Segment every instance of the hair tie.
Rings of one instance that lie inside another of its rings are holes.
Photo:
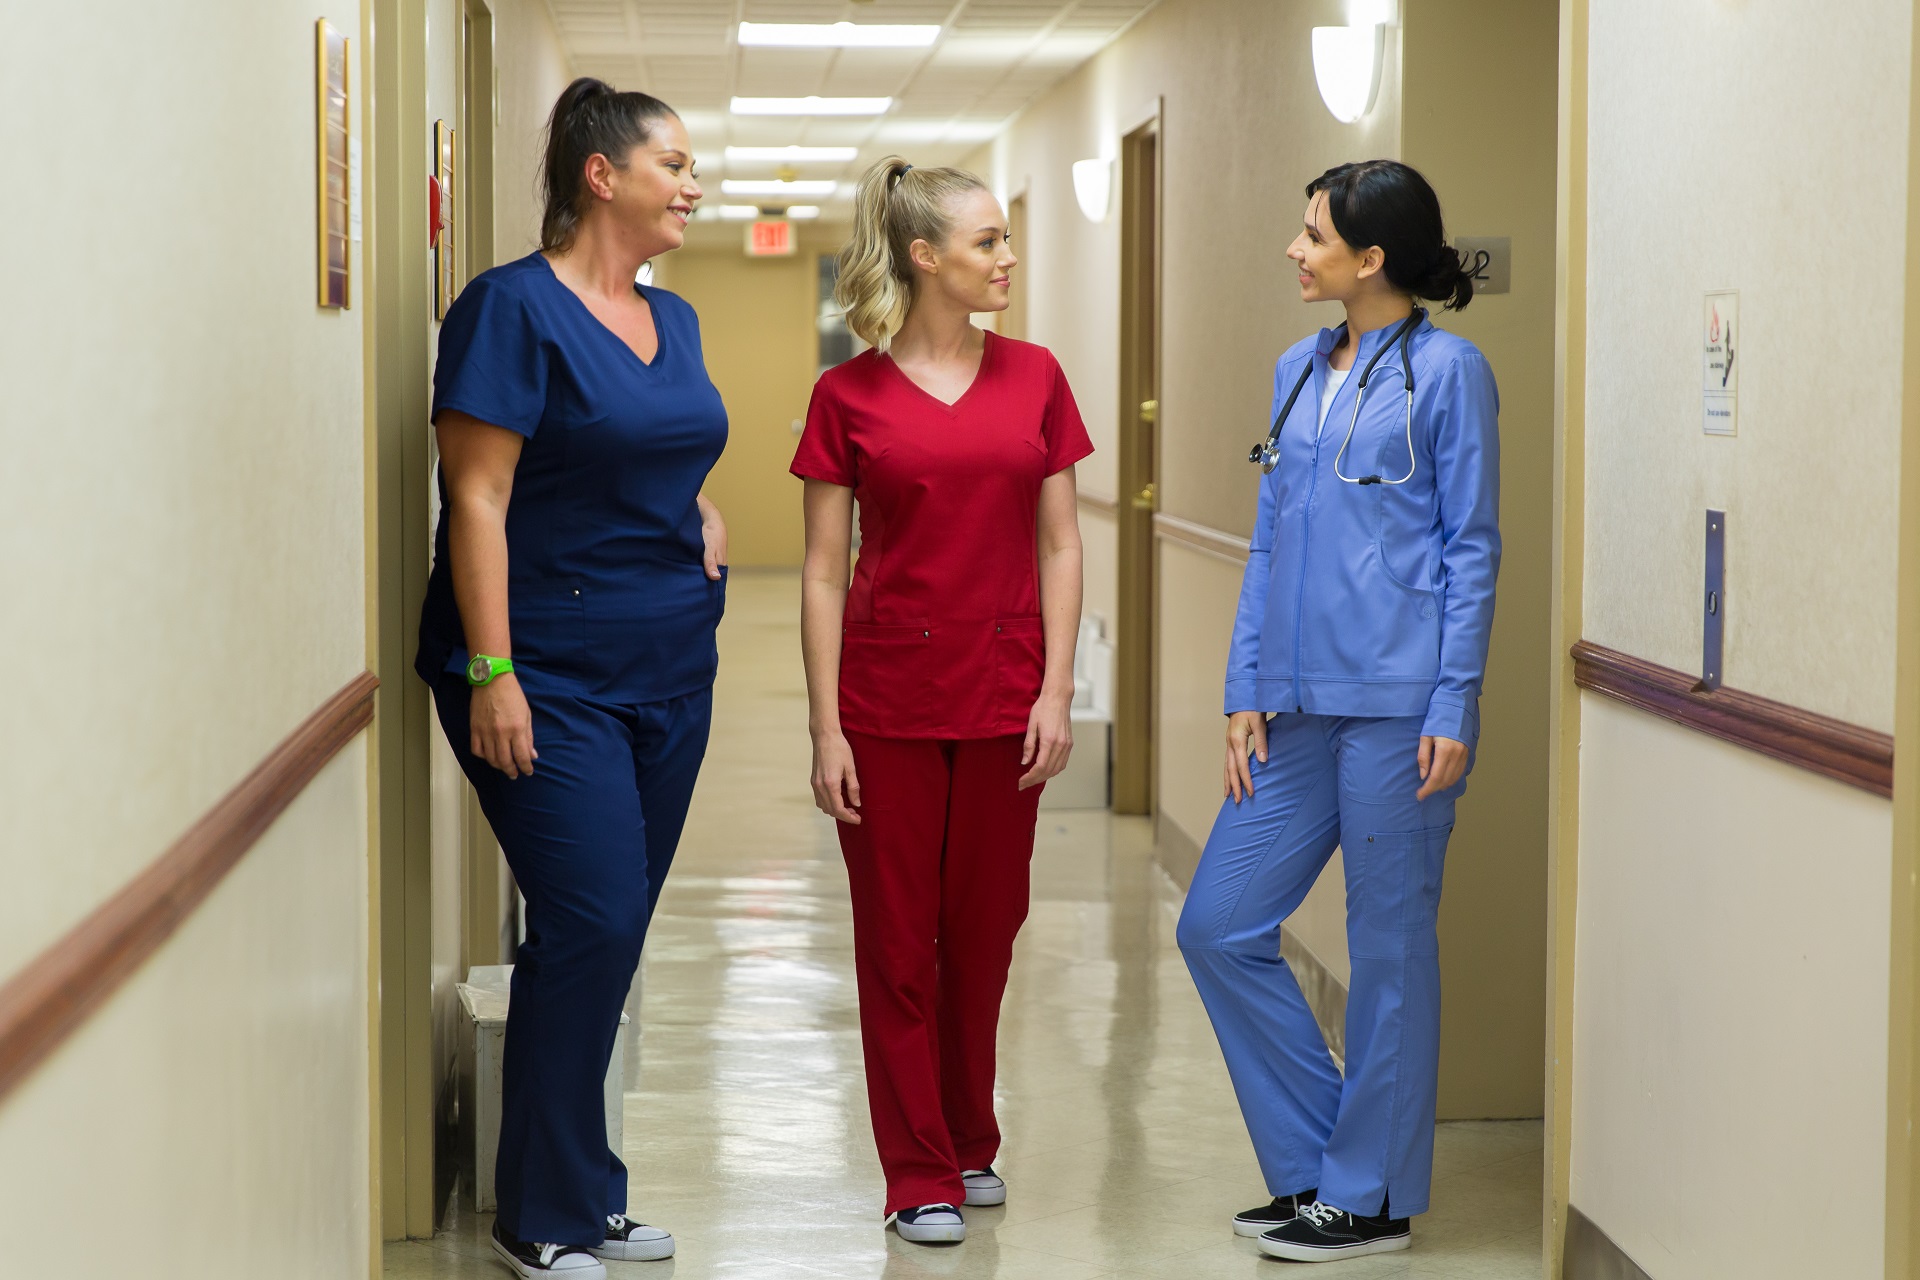
[[[906,174],[912,170],[914,166],[909,163],[904,165],[892,174],[888,189],[890,196],[897,187]]]

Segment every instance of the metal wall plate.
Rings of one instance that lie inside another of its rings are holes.
[[[1701,689],[1710,691],[1720,689],[1723,671],[1723,632],[1726,607],[1724,579],[1724,539],[1726,523],[1726,512],[1708,509],[1706,515],[1705,567],[1703,599],[1703,648]]]
[[[1473,281],[1475,295],[1507,294],[1511,286],[1511,237],[1458,237],[1451,243]]]

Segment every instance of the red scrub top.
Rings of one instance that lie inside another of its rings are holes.
[[[976,379],[951,407],[914,384],[889,357],[872,349],[824,373],[816,384],[792,473],[854,489],[860,516],[861,546],[845,611],[839,697],[842,728],[885,738],[977,739],[1025,733],[1045,668],[1035,525],[1042,481],[1094,451],[1065,377],[1049,350],[989,333]]]

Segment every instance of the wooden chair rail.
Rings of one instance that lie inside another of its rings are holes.
[[[324,703],[154,862],[0,987],[0,1099],[18,1085],[157,951],[327,763],[372,720],[377,678],[364,671]]]
[[[1891,797],[1894,745],[1892,736],[1746,692],[1724,688],[1711,692],[1699,691],[1696,677],[1582,640],[1573,646],[1575,684],[1692,729],[1884,797]]]

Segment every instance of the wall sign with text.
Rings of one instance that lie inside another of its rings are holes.
[[[1710,292],[1705,297],[1703,333],[1703,431],[1710,435],[1733,436],[1737,434],[1738,344],[1738,291]]]

